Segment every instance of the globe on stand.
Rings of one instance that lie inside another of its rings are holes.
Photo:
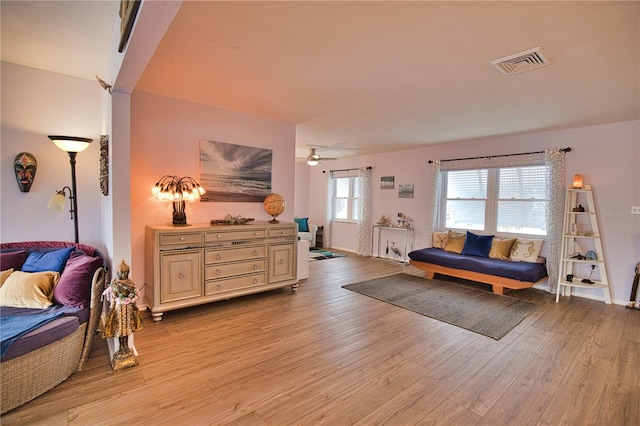
[[[273,217],[273,220],[269,221],[269,223],[279,223],[277,217],[284,212],[285,208],[285,201],[283,197],[278,194],[272,193],[265,198],[263,203],[265,212]]]

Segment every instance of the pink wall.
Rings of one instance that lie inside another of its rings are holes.
[[[272,186],[273,192],[281,194],[290,206],[279,219],[293,221],[294,185],[295,127],[291,124],[264,119],[248,115],[136,91],[131,95],[131,209],[132,269],[140,282],[144,276],[144,229],[147,224],[163,224],[171,221],[171,204],[161,202],[151,197],[151,189],[162,175],[190,176],[197,180],[199,176],[199,143],[200,139],[264,148],[273,149],[273,165]],[[212,219],[222,219],[228,214],[254,218],[260,221],[272,219],[264,212],[262,203],[228,203],[197,202],[186,204],[187,223],[207,223]]]
[[[68,154],[58,148],[48,139],[47,135],[57,134],[93,138],[93,143],[85,151],[78,153],[76,166],[78,201],[79,241],[104,251],[102,240],[102,205],[106,198],[101,193],[99,183],[99,147],[100,135],[103,131],[101,95],[103,91],[96,82],[8,63],[1,62],[2,89],[1,170],[0,186],[1,200],[0,206],[1,242],[44,240],[73,241],[74,235],[73,222],[68,211],[70,205],[67,199],[67,209],[56,213],[47,209],[46,204],[56,191],[71,185],[71,170]],[[13,169],[13,162],[16,155],[24,151],[33,153],[38,163],[37,173],[30,193],[19,192]]]
[[[324,178],[322,170],[339,169],[372,165],[371,217],[374,224],[382,214],[395,217],[397,212],[402,212],[414,219],[417,247],[425,246],[427,235],[428,194],[431,183],[431,167],[427,160],[535,151],[553,147],[571,147],[572,151],[566,155],[567,186],[576,172],[584,175],[585,183],[593,186],[606,258],[609,280],[612,285],[612,297],[620,303],[628,301],[633,275],[633,268],[640,259],[640,216],[630,216],[631,205],[640,205],[640,171],[638,165],[640,154],[640,121],[622,123],[516,136],[464,141],[400,152],[349,158],[331,162],[330,167],[322,165],[310,169],[310,193],[323,194]],[[356,251],[355,225],[334,223],[332,227],[332,247]],[[320,224],[324,221],[323,202],[322,197],[311,197],[309,212],[311,222]],[[397,184],[414,184],[414,199],[399,199],[397,195]],[[381,176],[395,176],[395,190],[380,190],[380,180]],[[601,298],[601,290],[585,290],[580,293],[586,297]]]

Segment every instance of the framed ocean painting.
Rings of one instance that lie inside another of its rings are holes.
[[[204,202],[263,202],[264,198],[272,192],[272,164],[273,150],[206,140],[200,140],[200,184],[207,192],[199,199]]]

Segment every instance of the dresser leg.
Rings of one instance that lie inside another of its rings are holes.
[[[292,292],[296,292],[298,288],[298,284],[297,283],[292,285],[291,284],[291,288]]]
[[[162,312],[152,312],[151,314],[154,322],[158,322],[161,321],[163,314]]]

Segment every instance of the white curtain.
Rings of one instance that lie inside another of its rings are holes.
[[[325,217],[323,229],[323,248],[331,248],[331,219],[333,215],[333,205],[334,189],[332,184],[331,173],[329,172],[325,174],[325,203],[324,207],[325,213]]]
[[[439,218],[439,208],[441,196],[441,187],[440,160],[435,160],[433,163],[431,187],[431,193],[429,211],[430,216],[428,217],[427,230],[427,247],[432,247],[433,243],[433,233],[438,226]]]
[[[565,190],[565,149],[552,148],[540,153],[533,153],[518,155],[510,155],[446,161],[436,160],[433,163],[431,197],[431,222],[429,227],[428,246],[432,246],[432,233],[438,227],[442,187],[441,180],[441,171],[525,166],[544,163],[547,167],[547,192],[548,202],[546,218],[547,241],[547,255],[548,291],[555,292],[558,279],[559,258],[561,249]]]
[[[548,292],[555,293],[558,279],[564,217],[565,195],[565,150],[554,148],[545,150],[545,162],[548,174],[547,179],[547,185],[548,201],[546,218],[548,251],[547,256],[547,272],[549,277],[548,286]]]
[[[357,254],[363,256],[371,256],[370,228],[370,205],[371,169],[367,167],[362,167],[358,169],[358,174],[357,203],[358,212],[359,212],[357,223],[357,235],[358,239]]]

